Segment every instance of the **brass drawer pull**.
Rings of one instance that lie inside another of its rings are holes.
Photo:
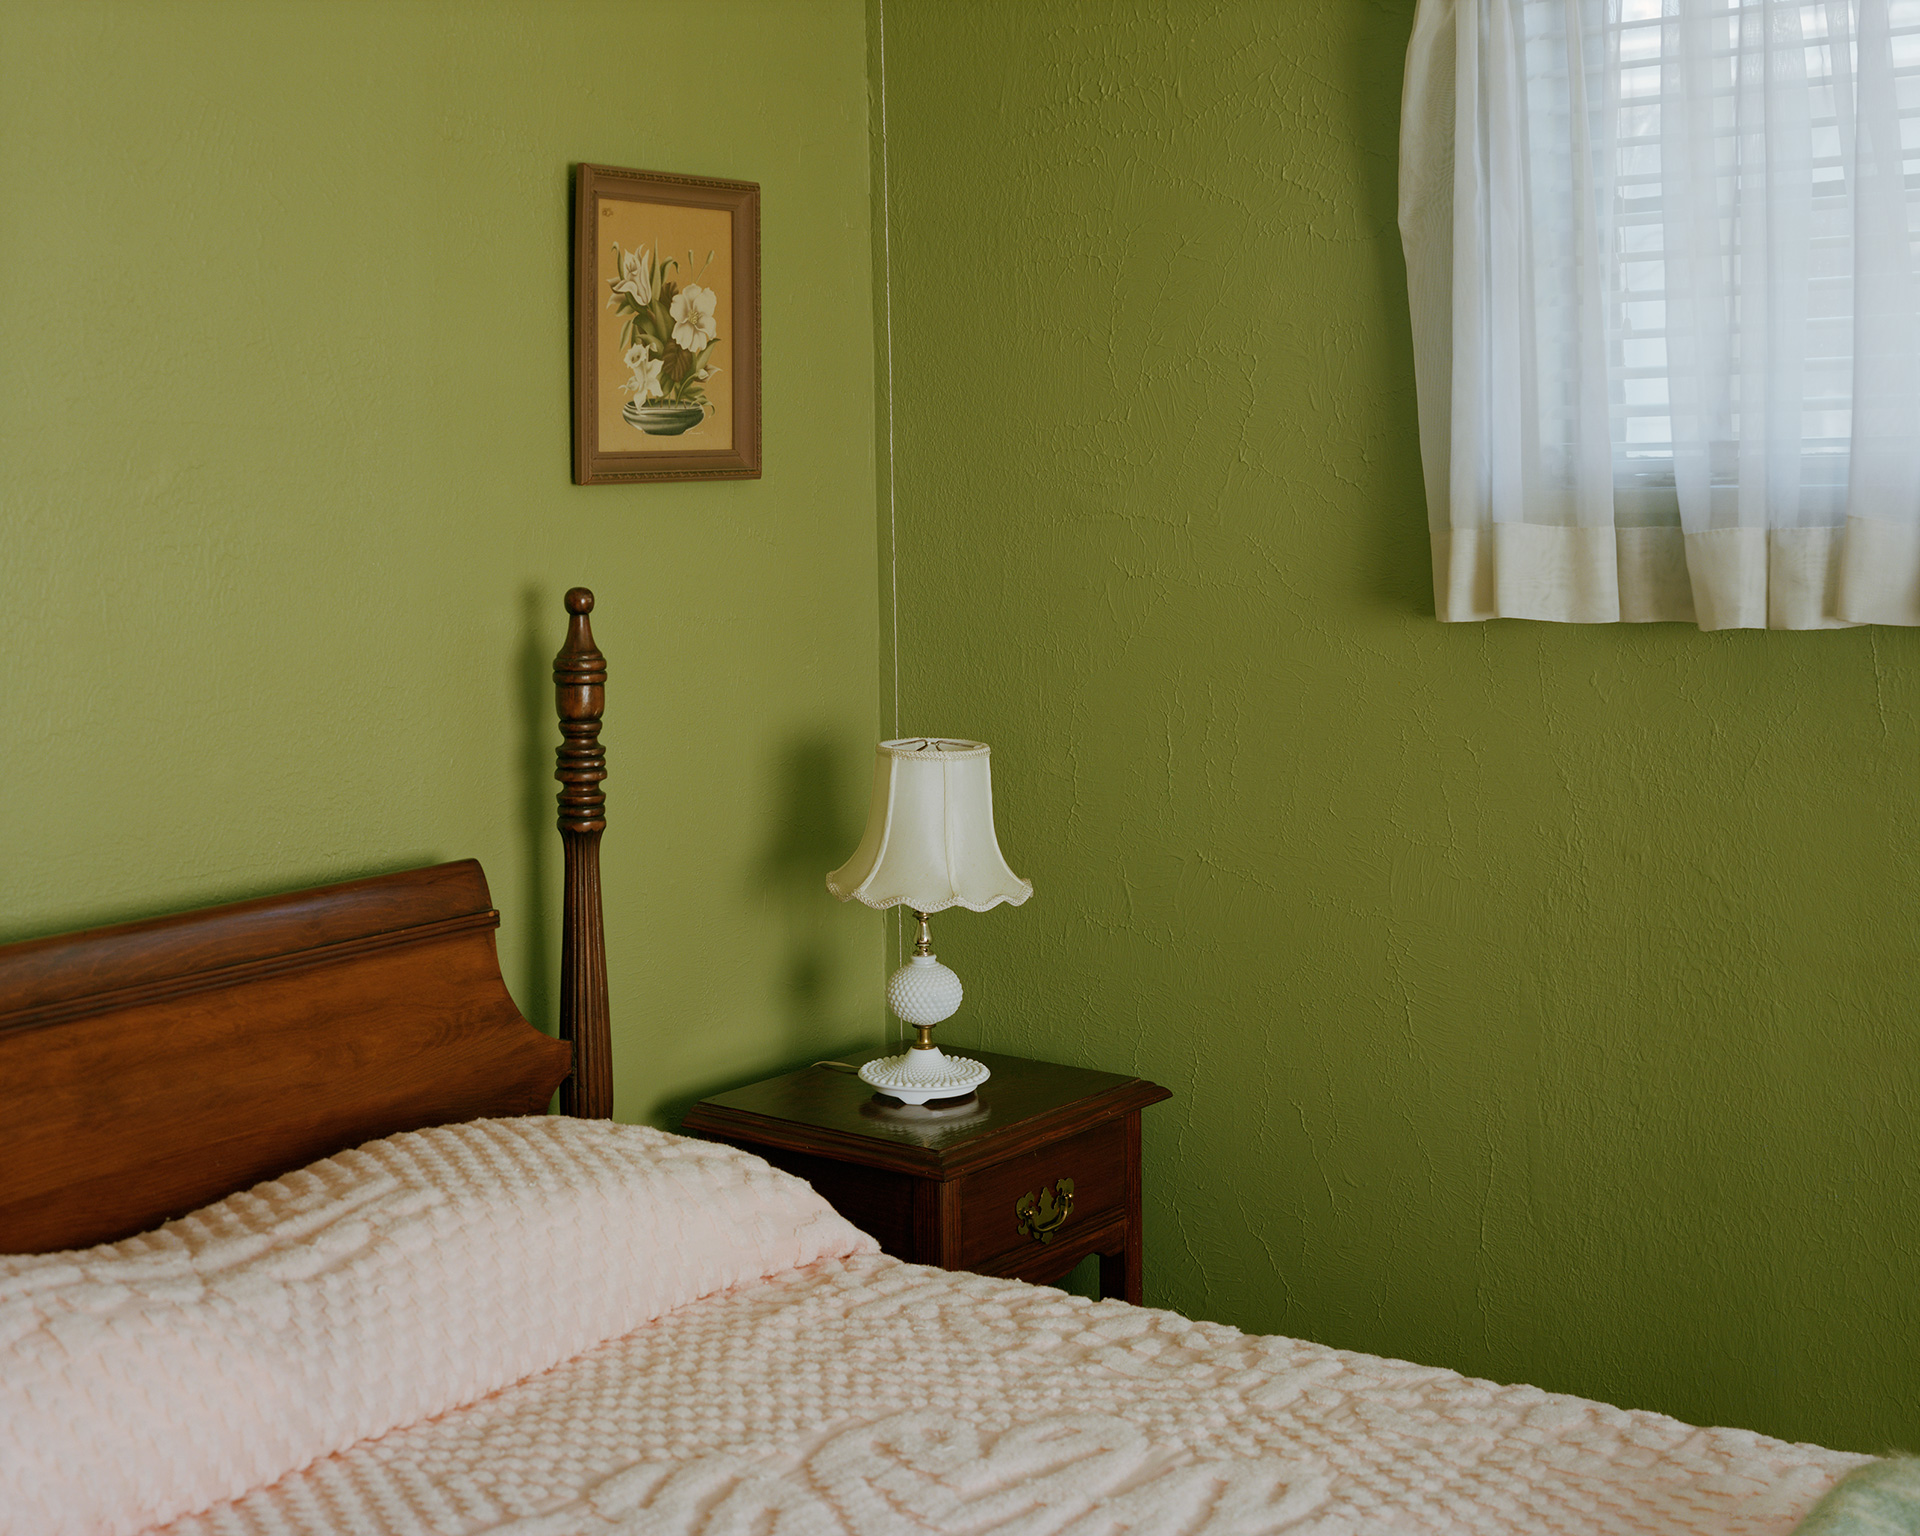
[[[1065,1222],[1072,1211],[1075,1186],[1072,1179],[1062,1178],[1050,1189],[1043,1186],[1037,1195],[1029,1193],[1017,1200],[1015,1209],[1019,1232],[1042,1243],[1051,1243],[1056,1232]]]

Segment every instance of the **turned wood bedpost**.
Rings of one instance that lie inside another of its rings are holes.
[[[600,840],[605,827],[605,753],[598,740],[605,699],[606,660],[595,644],[588,617],[595,603],[591,590],[575,587],[566,594],[565,605],[571,616],[565,643],[555,659],[553,674],[562,741],[557,751],[556,779],[560,781],[558,826],[564,844],[565,874],[559,1020],[559,1036],[573,1046],[573,1072],[560,1088],[562,1113],[585,1118],[612,1118],[612,1081],[608,991],[599,862]]]

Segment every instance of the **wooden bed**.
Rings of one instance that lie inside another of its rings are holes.
[[[501,978],[494,937],[499,923],[481,867],[471,859],[0,948],[0,1253],[49,1253],[123,1238],[327,1155],[397,1132],[485,1117],[541,1113],[558,1088],[562,1113],[601,1119],[612,1115],[608,1004],[598,856],[604,821],[605,754],[599,744],[607,666],[590,633],[591,591],[567,592],[568,630],[553,669],[561,736],[556,773],[565,874],[559,1039],[541,1033],[519,1013]]]

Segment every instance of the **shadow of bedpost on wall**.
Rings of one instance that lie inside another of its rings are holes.
[[[556,930],[547,869],[557,850],[555,756],[559,735],[554,719],[553,672],[558,597],[530,583],[521,592],[521,640],[514,654],[511,682],[520,717],[518,818],[522,840],[522,886],[517,917],[528,936],[520,979],[522,1012],[540,1028],[552,1034],[557,1011],[552,946]]]

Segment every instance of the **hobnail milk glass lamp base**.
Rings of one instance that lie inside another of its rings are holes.
[[[860,1080],[876,1090],[908,1104],[920,1105],[932,1100],[966,1097],[990,1078],[990,1069],[976,1060],[947,1056],[936,1047],[911,1049],[904,1054],[868,1062],[859,1071]]]
[[[859,1072],[860,1079],[879,1092],[911,1105],[966,1097],[989,1078],[990,1070],[975,1060],[945,1056],[932,1041],[931,1028],[952,1015],[962,1003],[963,988],[957,975],[933,956],[925,912],[914,911],[920,930],[911,959],[890,977],[886,995],[894,1014],[917,1031],[916,1043],[903,1054],[867,1063]]]
[[[914,1026],[938,1024],[955,1013],[963,1000],[963,987],[957,975],[930,953],[917,953],[892,975],[887,985],[887,997],[890,1008],[904,1023]]]

